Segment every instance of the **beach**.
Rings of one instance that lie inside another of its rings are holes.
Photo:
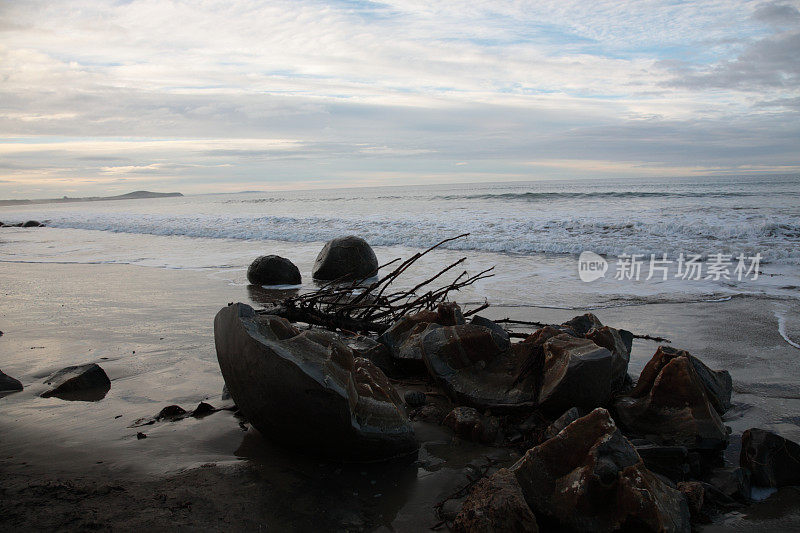
[[[454,440],[446,429],[423,422],[414,422],[422,446],[418,463],[388,466],[350,466],[325,463],[285,451],[224,410],[203,417],[130,428],[136,420],[153,416],[167,405],[178,404],[188,410],[203,401],[222,408],[222,380],[214,352],[212,324],[214,313],[231,301],[255,304],[241,273],[236,285],[215,272],[175,270],[111,264],[82,265],[5,263],[0,271],[4,302],[0,322],[3,371],[20,379],[27,389],[4,397],[0,414],[4,531],[28,526],[34,529],[166,528],[165,519],[176,528],[303,530],[315,526],[328,530],[421,530],[435,525],[434,504],[464,483],[471,464],[480,466],[487,454],[506,465],[518,458],[513,453]],[[778,332],[778,316],[798,316],[798,303],[750,297],[713,302],[661,303],[592,310],[606,324],[667,338],[701,357],[713,368],[728,368],[734,377],[734,405],[724,419],[734,432],[728,458],[737,462],[736,436],[750,426],[764,427],[800,441],[800,392],[793,376],[796,351]],[[110,392],[100,402],[76,402],[39,398],[44,377],[65,365],[97,361],[113,380]],[[796,490],[790,488],[727,519],[726,526],[766,531],[800,524]],[[486,315],[558,323],[585,311],[580,309],[500,307],[488,309]],[[635,375],[657,348],[657,342],[638,340],[633,345],[630,370]],[[793,339],[799,334],[796,321],[787,326]],[[394,251],[377,248],[380,256]]]

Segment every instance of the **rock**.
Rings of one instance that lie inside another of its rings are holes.
[[[751,472],[747,469],[739,467],[716,468],[706,480],[711,485],[725,495],[735,500],[746,502],[750,500],[751,484]]]
[[[612,366],[611,387],[613,393],[622,390],[625,385],[630,357],[630,349],[623,340],[619,331],[613,328],[606,326],[594,327],[585,334],[586,338],[593,341],[597,345],[610,351],[612,355]]]
[[[375,253],[366,241],[353,235],[344,237],[339,237],[327,242],[317,257],[313,268],[312,275],[314,279],[323,280],[352,279],[365,278],[376,274],[379,266]]]
[[[541,523],[545,518],[555,523],[554,530],[591,532],[630,531],[687,532],[691,529],[689,511],[683,495],[647,469],[633,446],[622,434],[605,409],[598,408],[568,425],[556,436],[529,450],[510,470],[515,474],[527,503]]]
[[[105,397],[111,386],[110,380],[103,369],[95,363],[67,367],[53,374],[45,380],[45,384],[50,385],[50,389],[40,395],[44,398],[55,397],[67,400],[90,401],[96,401]]]
[[[26,228],[32,227],[39,227],[44,225],[39,222],[34,220],[30,220],[21,225]]]
[[[597,345],[591,340],[574,337],[563,333],[548,339],[543,345],[544,355],[544,369],[541,389],[539,393],[539,404],[543,411],[558,413],[574,407],[588,411],[605,404],[610,400],[612,379],[613,357],[610,351]]]
[[[420,391],[407,391],[404,395],[404,401],[408,406],[413,408],[420,407],[426,404],[427,399],[424,393]]]
[[[689,357],[679,356],[668,360],[656,375],[642,373],[643,377],[630,397],[621,397],[615,403],[618,422],[623,429],[662,445],[684,446],[691,450],[715,450],[724,449],[728,442],[728,432],[719,415],[709,401],[702,383]]]
[[[653,472],[660,474],[677,483],[684,480],[690,471],[689,462],[689,453],[687,448],[683,446],[663,446],[655,444],[647,444],[643,445],[636,445],[636,449],[643,461],[646,467]]]
[[[686,499],[692,519],[695,521],[706,521],[706,516],[703,511],[705,490],[702,483],[695,481],[688,481],[686,482],[679,482],[677,485],[678,490],[683,494]]]
[[[192,417],[199,418],[206,416],[213,413],[217,411],[213,406],[205,402],[200,402],[191,414]]]
[[[544,435],[546,439],[553,438],[566,427],[580,417],[580,411],[574,407],[568,410],[546,428]]]
[[[231,399],[230,393],[227,387],[227,385],[224,385],[223,388],[221,395],[221,400],[227,400]]]
[[[8,392],[19,391],[23,390],[23,386],[20,381],[0,371],[0,393],[4,392]]]
[[[181,418],[187,413],[184,409],[177,405],[171,405],[166,407],[165,407],[156,415],[155,420],[158,421],[166,419],[173,420]]]
[[[453,326],[429,327],[418,337],[417,345],[429,374],[436,380],[455,403],[475,407],[482,411],[487,409],[500,410],[526,409],[535,406],[538,376],[533,375],[517,380],[532,348],[530,345],[515,345],[513,350],[503,350],[496,342],[496,336],[487,328],[472,324],[462,324]]]
[[[692,365],[705,390],[708,399],[720,415],[724,414],[730,407],[732,388],[732,380],[730,374],[726,371],[713,371],[698,359],[685,350],[681,350],[666,346],[659,346],[655,354],[642,371],[636,386],[630,395],[637,398],[643,396],[650,388],[663,367],[676,357],[685,357]]]
[[[139,440],[146,439],[147,437],[147,435],[145,433],[141,432],[137,432],[136,436],[138,441]]]
[[[740,465],[750,471],[752,475],[751,479],[753,485],[761,487],[780,487],[790,485],[800,485],[800,445],[771,432],[756,428],[752,428],[745,431],[742,436],[742,446],[740,458]]]
[[[301,275],[297,267],[288,259],[275,255],[268,255],[256,258],[251,264],[248,269],[247,274],[248,281],[252,284],[257,285],[297,285],[301,283]]]
[[[478,411],[471,407],[460,406],[453,409],[445,418],[443,422],[444,425],[451,428],[458,436],[470,440],[478,440],[483,431],[482,417]]]
[[[562,328],[570,331],[566,331],[576,337],[583,337],[593,328],[601,328],[603,325],[597,317],[590,313],[586,313],[586,314],[574,317],[574,318],[562,324]]]
[[[387,346],[369,337],[361,335],[350,336],[342,337],[343,342],[352,350],[355,357],[361,357],[369,360],[384,372],[389,378],[399,374],[398,373]]]
[[[475,314],[469,323],[484,327],[490,330],[495,340],[495,344],[503,351],[510,349],[510,338],[507,331],[499,325],[493,321]]]
[[[250,423],[264,435],[294,448],[342,461],[374,461],[415,454],[418,446],[411,423],[405,414],[401,399],[384,374],[368,360],[358,357],[334,333],[317,330],[299,331],[283,318],[267,315],[257,315],[250,306],[239,303],[224,308],[217,314],[214,324],[216,351],[223,376],[235,403]]]
[[[496,532],[529,533],[539,532],[535,516],[526,502],[519,484],[514,474],[506,469],[501,469],[490,477],[482,479],[473,487],[460,512],[456,517],[453,524],[453,531],[463,533],[492,533]]]
[[[412,415],[414,420],[420,420],[431,423],[442,424],[446,414],[438,405],[428,404],[416,410]]]

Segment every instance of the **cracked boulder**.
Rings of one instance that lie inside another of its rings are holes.
[[[222,373],[233,400],[250,423],[267,437],[297,449],[338,460],[359,462],[382,460],[415,454],[418,446],[412,426],[404,411],[402,401],[382,371],[366,359],[354,356],[352,350],[334,333],[317,330],[300,331],[284,319],[269,315],[257,315],[250,306],[239,303],[223,308],[217,315],[214,324],[216,351]]]
[[[630,396],[638,398],[644,396],[653,384],[662,369],[672,360],[679,357],[686,358],[691,364],[704,390],[709,401],[718,414],[722,415],[731,407],[732,381],[730,373],[724,370],[714,371],[704,364],[701,360],[684,350],[674,348],[667,346],[659,346],[655,354],[642,371],[635,388],[631,391]]]
[[[515,475],[526,501],[540,523],[552,524],[554,530],[587,532],[636,531],[671,532],[687,532],[691,530],[689,510],[683,495],[647,469],[633,446],[622,434],[606,410],[599,408],[570,424],[554,437],[531,449],[510,469]]]
[[[740,465],[750,471],[752,484],[761,487],[778,487],[790,485],[800,485],[800,445],[771,432],[756,428],[752,428],[745,431],[742,436],[742,445],[740,457]]]
[[[648,439],[659,444],[671,446],[682,446],[697,450],[715,450],[724,449],[728,442],[728,431],[710,400],[703,382],[692,361],[684,355],[660,358],[658,353],[666,353],[660,350],[644,369],[638,384],[630,396],[620,397],[614,404],[620,426],[628,432]]]
[[[546,412],[560,413],[574,407],[588,411],[605,404],[610,400],[614,357],[608,349],[599,346],[589,339],[580,338],[564,333],[549,337],[543,344],[544,362],[541,388],[538,399],[541,408]]]

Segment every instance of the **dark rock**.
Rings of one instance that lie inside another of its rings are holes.
[[[53,374],[45,380],[45,384],[50,385],[50,389],[40,395],[45,398],[56,397],[67,400],[90,401],[96,401],[105,397],[111,386],[111,382],[102,368],[95,363],[66,367]]]
[[[619,430],[605,409],[599,408],[571,423],[556,436],[529,450],[510,470],[515,473],[526,501],[540,521],[546,519],[555,523],[554,530],[564,530],[588,532],[633,531],[690,531],[689,511],[683,495],[647,469],[635,449]]]
[[[643,396],[650,388],[663,367],[676,357],[685,357],[692,365],[698,377],[704,388],[709,401],[720,415],[724,414],[730,407],[732,388],[732,380],[730,375],[726,370],[714,371],[709,368],[697,358],[693,356],[687,351],[673,348],[668,346],[660,346],[655,354],[642,371],[636,386],[630,395],[636,398]]]
[[[630,348],[626,346],[618,330],[605,326],[593,328],[586,333],[585,337],[601,347],[608,349],[612,355],[612,366],[611,387],[613,393],[622,390],[625,385],[630,357]]]
[[[546,439],[553,438],[566,427],[580,417],[580,411],[574,407],[568,410],[546,428],[544,435]]]
[[[413,408],[420,407],[426,404],[427,399],[424,393],[420,391],[407,391],[404,395],[404,401],[408,406]]]
[[[514,474],[506,469],[501,469],[490,477],[481,479],[473,488],[470,494],[464,503],[460,513],[456,517],[453,523],[453,531],[463,533],[490,533],[499,532],[522,533],[534,533],[539,531],[536,518],[526,502],[519,484]]]
[[[155,420],[158,421],[166,419],[168,420],[172,420],[181,418],[187,413],[184,409],[177,405],[172,405],[165,407],[156,415]]]
[[[515,345],[514,349],[504,351],[497,344],[490,329],[473,324],[427,328],[418,338],[417,344],[429,373],[439,383],[454,402],[482,409],[509,410],[533,407],[536,402],[536,381],[539,376],[532,375],[524,379],[517,380],[523,365],[527,362],[531,346]]]
[[[613,362],[613,357],[610,351],[596,345],[593,341],[564,334],[549,338],[542,346],[545,354],[543,379],[539,396],[540,407],[546,412],[559,413],[574,407],[588,411],[605,404],[610,400]]]
[[[23,390],[23,386],[20,381],[0,371],[0,392],[6,392],[19,391]]]
[[[391,377],[398,375],[398,371],[391,357],[390,352],[387,346],[369,337],[361,335],[353,335],[355,336],[342,337],[343,342],[352,350],[355,357],[361,357],[369,360],[384,372],[387,376]]]
[[[213,406],[205,402],[200,402],[193,412],[191,414],[192,417],[199,418],[213,413],[217,411]]]
[[[453,409],[445,418],[443,422],[444,425],[451,428],[458,436],[470,440],[478,440],[483,431],[482,417],[478,411],[471,407],[460,406]]]
[[[771,432],[756,428],[752,428],[745,431],[742,436],[742,446],[740,458],[740,465],[750,471],[752,475],[751,479],[753,485],[763,487],[780,487],[790,485],[800,485],[800,445]]]
[[[750,500],[751,484],[751,474],[749,470],[741,467],[716,468],[706,480],[711,485],[722,493],[731,498],[742,502],[746,502]]]
[[[431,423],[442,424],[447,413],[437,405],[429,404],[414,411],[412,415],[414,420],[420,420]]]
[[[333,239],[325,245],[317,257],[313,268],[312,275],[314,279],[323,280],[329,280],[363,278],[377,274],[378,262],[375,253],[366,241],[356,236],[347,236]]]
[[[442,302],[437,307],[437,318],[436,322],[442,325],[449,326],[465,324],[466,322],[459,305],[454,302]]]
[[[275,255],[268,255],[259,257],[252,262],[248,269],[247,274],[248,281],[252,284],[257,285],[296,285],[301,283],[301,275],[298,268],[288,259]]]
[[[495,340],[495,344],[503,351],[510,349],[510,338],[507,331],[495,322],[486,318],[476,315],[471,319],[470,323],[476,325],[484,327],[490,330]]]
[[[137,432],[136,436],[138,441],[139,440],[146,439],[147,437],[147,435],[145,433],[141,432]]]
[[[43,225],[39,222],[34,220],[30,220],[21,225],[26,228],[32,227],[39,227]]]
[[[621,427],[627,431],[647,438],[658,444],[680,446],[701,450],[715,450],[724,449],[728,441],[728,433],[719,415],[709,401],[702,383],[693,365],[686,356],[672,358],[660,367],[656,375],[642,373],[643,377],[630,397],[621,397],[615,403],[617,419]]]
[[[225,386],[224,384],[223,389],[221,395],[221,400],[227,400],[231,399],[231,396],[229,391],[226,384]]]
[[[689,461],[689,453],[686,447],[682,446],[663,446],[655,444],[647,444],[643,445],[636,445],[636,449],[643,461],[646,467],[653,472],[660,474],[677,483],[684,480],[690,472]]]
[[[678,490],[683,494],[686,499],[689,509],[693,521],[704,522],[708,520],[703,510],[704,506],[704,500],[705,490],[702,483],[695,481],[687,481],[677,483]]]
[[[571,334],[578,337],[583,337],[593,328],[599,328],[603,326],[599,319],[594,315],[590,313],[586,313],[586,314],[574,317],[574,318],[562,324],[563,328],[568,329]]]
[[[238,303],[223,308],[216,316],[214,326],[217,355],[224,379],[237,406],[250,423],[264,435],[297,449],[326,456],[341,461],[373,461],[414,454],[418,448],[412,425],[405,414],[401,399],[384,374],[368,360],[358,357],[334,333],[317,330],[299,331],[283,318],[267,315],[256,315],[250,306]]]

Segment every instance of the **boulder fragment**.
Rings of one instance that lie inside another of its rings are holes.
[[[598,408],[569,425],[554,437],[531,449],[510,469],[516,476],[526,501],[538,519],[552,521],[559,530],[594,532],[607,532],[620,530],[666,532],[687,532],[691,529],[689,511],[683,495],[647,469],[635,449],[619,430],[605,409]]]
[[[601,347],[608,349],[612,354],[611,387],[612,391],[615,392],[622,390],[625,385],[630,357],[630,349],[623,340],[619,330],[605,326],[591,328],[586,334],[585,337]]]
[[[0,393],[5,392],[10,392],[19,391],[23,390],[23,386],[20,381],[0,371]]]
[[[103,369],[95,363],[66,367],[51,375],[45,380],[45,384],[50,385],[50,389],[41,394],[42,398],[55,397],[66,400],[89,401],[97,401],[105,397],[111,386],[110,380]]]
[[[742,446],[740,458],[740,465],[750,471],[752,475],[751,480],[753,485],[761,487],[780,487],[790,485],[800,485],[800,445],[771,432],[756,428],[752,428],[745,431],[742,436]]]
[[[727,467],[715,469],[709,476],[706,481],[712,486],[728,497],[741,502],[746,502],[750,500],[751,486],[751,472],[747,469],[739,467]]]
[[[627,431],[646,438],[658,444],[674,446],[684,446],[691,450],[721,450],[728,444],[728,432],[717,412],[709,401],[700,377],[688,357],[679,356],[670,359],[655,373],[643,373],[639,383],[631,396],[621,397],[615,403],[618,423]]]
[[[491,533],[498,532],[521,533],[535,533],[539,530],[535,516],[526,502],[519,484],[514,474],[507,469],[502,469],[488,478],[481,479],[473,488],[470,494],[465,501],[461,510],[454,520],[453,531],[463,533]]]
[[[364,239],[352,235],[344,237],[339,237],[327,242],[317,257],[313,268],[312,275],[314,279],[330,281],[341,279],[354,279],[367,277],[376,274],[379,266],[377,258],[371,247]]]
[[[275,255],[267,255],[256,258],[251,264],[248,269],[247,274],[248,281],[252,284],[257,285],[297,285],[301,283],[301,275],[298,268],[288,259]]]
[[[477,442],[490,443],[495,440],[499,427],[498,421],[493,417],[483,417],[475,408],[462,406],[453,409],[444,419],[443,424],[451,428],[459,437]]]
[[[566,427],[580,417],[580,411],[574,407],[565,412],[557,419],[547,427],[544,435],[546,439],[553,438]]]
[[[636,398],[644,396],[648,390],[652,388],[654,382],[662,368],[672,360],[678,357],[684,357],[690,362],[706,393],[708,399],[719,415],[723,415],[730,407],[732,388],[732,380],[729,372],[724,370],[716,371],[712,370],[696,357],[684,350],[677,349],[667,346],[659,346],[655,354],[642,371],[636,386],[629,396]]]
[[[283,318],[267,315],[257,315],[249,305],[239,303],[223,308],[216,316],[214,325],[216,349],[221,370],[233,400],[250,423],[264,435],[301,450],[339,460],[360,462],[386,459],[414,454],[418,448],[412,425],[405,414],[401,399],[384,374],[368,360],[354,356],[352,351],[334,333],[317,330],[299,331]]]
[[[544,356],[544,369],[541,388],[539,395],[539,405],[544,411],[557,413],[575,407],[589,411],[608,402],[611,396],[613,357],[610,351],[597,345],[592,341],[563,333],[550,338],[543,344]]]
[[[490,330],[495,340],[495,344],[503,351],[510,349],[510,338],[507,331],[498,324],[491,320],[478,315],[474,315],[469,323],[484,327]]]

